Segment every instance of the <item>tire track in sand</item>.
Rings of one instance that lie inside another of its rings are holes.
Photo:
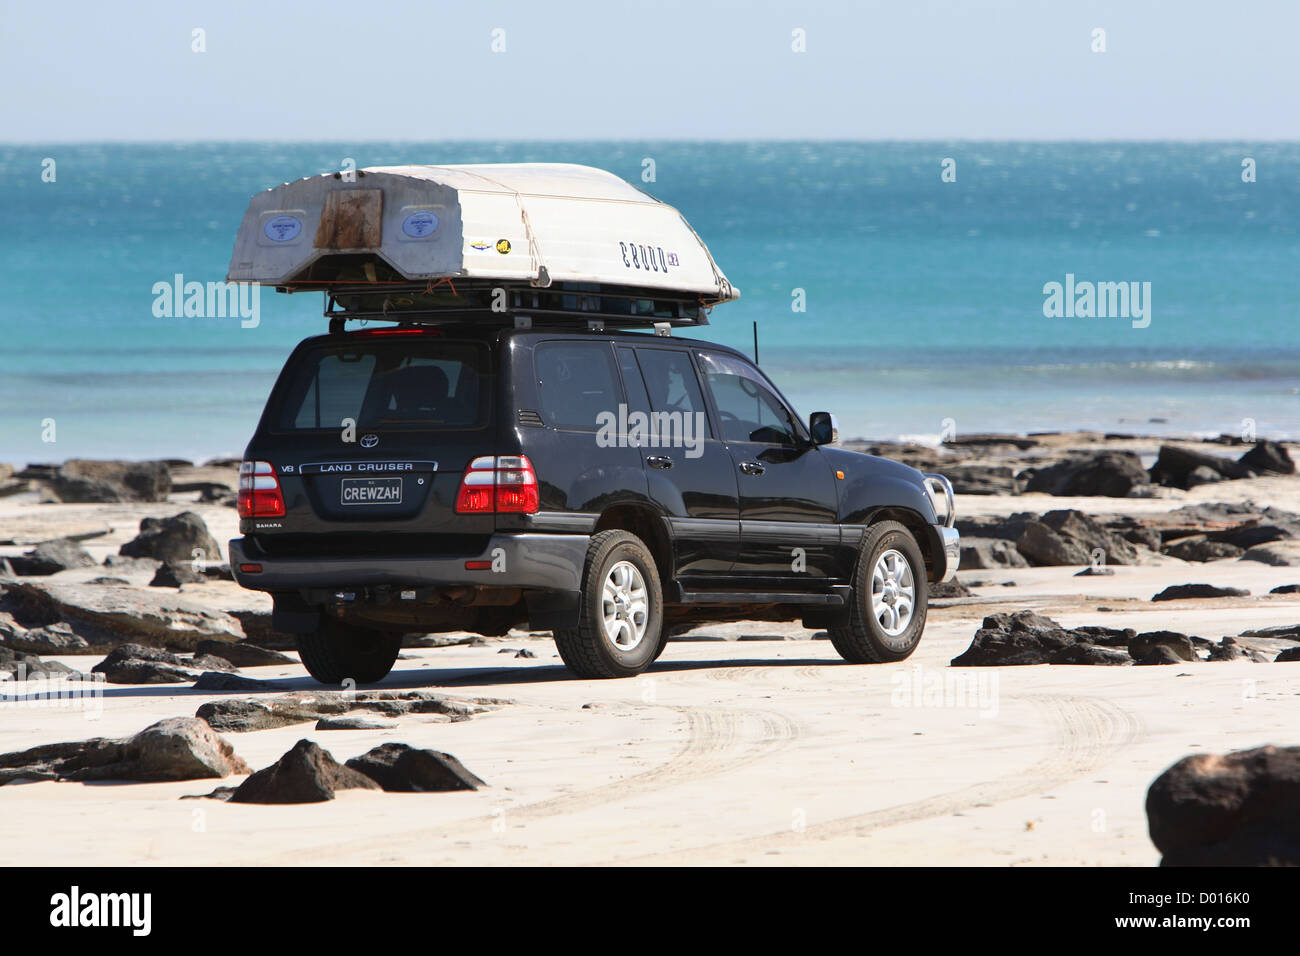
[[[686,742],[676,754],[660,765],[595,787],[502,809],[508,821],[532,822],[574,813],[686,783],[727,773],[776,754],[793,744],[803,732],[796,720],[778,711],[650,704],[624,701],[619,703],[638,709],[668,709],[676,712],[686,721]],[[396,838],[364,838],[312,847],[310,853],[314,865],[332,860],[383,857],[422,843],[438,844],[492,833],[494,816],[480,816],[429,828],[404,832]],[[303,847],[239,865],[275,865],[302,860]]]
[[[681,865],[725,863],[808,844],[867,834],[871,831],[1042,793],[1099,768],[1109,756],[1140,738],[1144,733],[1140,719],[1108,701],[1097,698],[1047,694],[1010,698],[1028,702],[1041,712],[1054,731],[1051,752],[1027,768],[994,779],[916,801],[810,825],[803,832],[784,831],[703,846],[612,861],[632,865]]]

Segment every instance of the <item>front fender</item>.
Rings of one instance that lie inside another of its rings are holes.
[[[831,449],[831,466],[845,475],[837,484],[839,491],[839,521],[844,529],[869,525],[883,512],[903,512],[916,517],[906,523],[925,527],[920,543],[930,557],[932,580],[937,581],[951,580],[957,569],[959,549],[955,531],[942,527],[926,489],[922,473],[908,466],[890,460],[839,449]]]

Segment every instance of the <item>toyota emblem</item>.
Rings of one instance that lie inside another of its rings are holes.
[[[376,447],[379,441],[378,435],[374,434],[366,434],[360,440],[361,447],[368,449]]]

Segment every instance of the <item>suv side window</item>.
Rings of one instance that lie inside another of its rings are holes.
[[[689,415],[698,421],[705,437],[711,435],[705,403],[694,366],[689,353],[683,350],[637,347],[636,352],[653,412],[657,414],[676,413],[684,417]],[[656,417],[655,426],[660,423]]]
[[[543,415],[548,424],[558,428],[591,431],[598,431],[597,416],[602,412],[616,414],[623,397],[618,381],[611,348],[604,342],[553,341],[539,344],[534,350],[534,360]]]
[[[701,352],[697,355],[720,416],[724,439],[733,442],[758,442],[766,444],[794,446],[798,443],[799,433],[786,407],[749,366],[729,356]]]

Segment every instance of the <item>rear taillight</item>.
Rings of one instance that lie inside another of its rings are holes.
[[[282,492],[272,464],[264,461],[243,461],[240,466],[237,511],[240,518],[257,517],[279,517],[285,515],[286,510]]]
[[[527,456],[481,456],[471,461],[465,473],[457,496],[456,509],[457,513],[536,513],[539,509],[539,495],[536,475]]]

